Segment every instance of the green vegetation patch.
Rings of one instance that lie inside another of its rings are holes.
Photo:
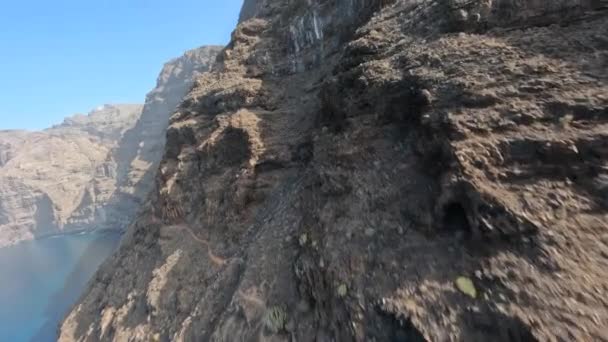
[[[269,308],[266,313],[263,320],[265,327],[273,333],[277,333],[285,329],[287,321],[287,315],[286,311],[282,308],[278,306],[274,306]]]
[[[477,297],[477,291],[472,280],[466,277],[459,277],[456,281],[456,287],[463,293],[474,299]]]

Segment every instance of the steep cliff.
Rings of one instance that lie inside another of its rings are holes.
[[[349,0],[245,1],[240,23],[212,71],[201,76],[170,121],[165,152],[150,202],[129,230],[118,253],[101,268],[88,291],[61,326],[61,341],[448,341],[608,340],[608,236],[608,3],[592,0],[565,1]]]
[[[106,164],[106,160],[117,140],[125,132],[133,127],[141,113],[142,105],[105,105],[86,115],[79,115],[66,119],[63,124],[41,132],[5,131],[0,133],[0,144],[4,161],[0,167],[0,247],[35,237],[58,233],[69,230],[68,225],[72,215],[85,201],[95,202],[87,192],[95,179],[102,185],[110,188],[112,183],[111,166]]]
[[[156,87],[147,97],[145,106],[137,105],[107,105],[97,108],[87,115],[78,115],[65,119],[63,123],[41,132],[6,131],[0,132],[0,247],[36,237],[65,232],[98,229],[124,229],[133,220],[139,207],[153,186],[155,172],[163,152],[165,131],[168,124],[168,118],[192,85],[193,78],[207,70],[213,63],[221,47],[204,47],[187,52],[184,56],[167,63],[160,74]]]
[[[210,69],[222,47],[216,46],[206,46],[186,52],[183,56],[166,63],[158,77],[156,86],[147,96],[141,115],[133,128],[125,132],[120,138],[116,147],[112,149],[104,167],[113,170],[107,177],[113,182],[110,188],[101,187],[96,177],[91,193],[105,193],[102,199],[87,203],[83,202],[80,209],[72,213],[70,225],[76,228],[85,226],[91,229],[125,229],[132,222],[154,185],[154,177],[163,154],[169,117],[190,89],[193,81],[198,75]]]

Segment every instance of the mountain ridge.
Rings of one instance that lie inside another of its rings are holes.
[[[146,176],[156,167],[161,156],[165,130],[169,117],[192,82],[192,78],[210,68],[220,47],[210,46],[191,50],[164,65],[155,88],[149,94],[144,105],[122,104],[104,104],[85,114],[78,114],[65,118],[63,122],[41,131],[4,131],[0,133],[0,221],[0,247],[14,244],[20,241],[66,232],[110,229],[123,230],[137,212],[137,208],[145,199],[152,186],[152,177]]]

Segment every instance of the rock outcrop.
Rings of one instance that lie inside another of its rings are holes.
[[[137,105],[107,105],[99,107],[87,115],[76,115],[67,119],[61,124],[40,132],[8,131],[0,132],[0,247],[28,239],[67,232],[101,229],[125,229],[132,220],[154,184],[154,173],[163,154],[164,138],[169,116],[187,92],[194,78],[212,65],[221,47],[205,47],[187,52],[184,56],[167,63],[158,78],[157,86],[147,97],[145,106]]]
[[[256,0],[246,0],[240,23],[212,71],[201,76],[170,121],[165,152],[151,199],[129,230],[117,254],[101,268],[88,291],[61,326],[60,341],[483,341],[608,340],[608,236],[608,7],[605,1],[425,0]]]

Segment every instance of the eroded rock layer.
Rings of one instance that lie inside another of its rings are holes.
[[[608,289],[608,5],[603,1],[559,1],[304,0],[288,1],[246,1],[240,22],[214,70],[201,76],[170,121],[165,152],[152,199],[131,228],[117,255],[102,267],[86,295],[62,324],[61,341],[450,341],[608,340],[608,304],[605,294]]]

